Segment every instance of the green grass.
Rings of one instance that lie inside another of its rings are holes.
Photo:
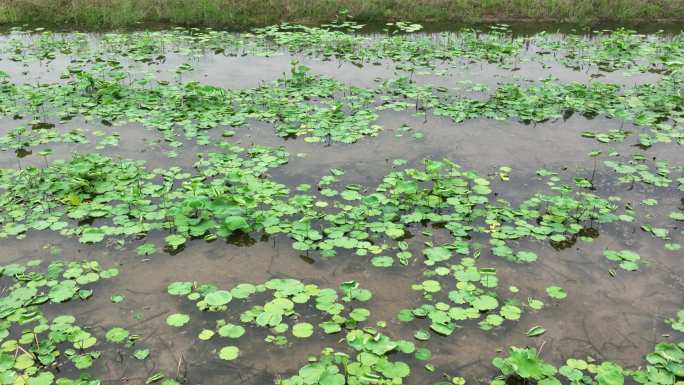
[[[285,21],[301,23],[318,24],[329,21],[345,8],[360,22],[382,22],[394,20],[407,20],[424,23],[464,23],[506,21],[602,22],[610,21],[625,22],[638,22],[660,20],[684,20],[684,0],[341,0],[337,1],[329,0],[2,0],[0,4],[0,23],[14,25],[25,24],[51,26],[102,28],[131,27],[141,23],[169,23],[178,25],[241,28],[274,24]]]

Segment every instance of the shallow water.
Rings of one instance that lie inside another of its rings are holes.
[[[334,143],[328,145],[278,137],[270,123],[251,121],[231,138],[221,138],[222,127],[207,132],[213,142],[224,140],[243,145],[283,146],[290,154],[289,162],[269,173],[277,181],[292,187],[302,183],[314,184],[332,168],[346,170],[342,183],[358,183],[373,189],[392,168],[391,160],[404,159],[417,168],[424,159],[448,159],[482,175],[496,175],[501,165],[513,168],[508,183],[494,178],[492,188],[498,197],[515,203],[545,188],[545,182],[534,173],[541,168],[552,170],[564,178],[595,175],[598,196],[619,195],[637,211],[635,223],[598,225],[599,236],[591,243],[580,241],[564,250],[556,250],[547,242],[523,240],[518,245],[539,255],[537,263],[517,264],[483,252],[478,264],[497,269],[500,293],[513,284],[521,289],[516,298],[545,297],[545,287],[559,285],[569,293],[564,301],[547,300],[544,310],[525,312],[520,321],[482,332],[474,321],[467,321],[450,337],[437,336],[420,345],[431,348],[434,373],[421,368],[426,363],[407,358],[413,369],[406,384],[432,384],[443,379],[443,373],[465,377],[469,383],[487,383],[496,373],[490,359],[510,346],[537,346],[543,359],[560,365],[567,357],[591,357],[619,362],[626,367],[638,366],[664,334],[673,334],[663,322],[684,305],[682,251],[665,251],[663,241],[638,228],[645,222],[671,229],[672,242],[682,242],[681,228],[666,216],[675,208],[681,208],[681,192],[674,187],[656,189],[615,184],[615,174],[599,161],[598,165],[586,154],[597,149],[619,152],[619,160],[641,151],[648,157],[683,166],[684,154],[678,144],[659,143],[644,151],[634,146],[636,137],[648,128],[601,116],[589,119],[580,115],[534,124],[480,118],[458,123],[434,115],[416,116],[409,112],[380,111],[376,123],[385,128],[377,137],[366,137],[352,144]],[[420,294],[410,287],[421,280],[424,267],[419,257],[408,265],[382,269],[372,267],[367,258],[343,251],[328,259],[315,255],[301,255],[284,235],[263,240],[260,234],[247,234],[238,239],[212,241],[192,240],[176,254],[157,253],[149,257],[136,256],[137,241],[91,245],[47,231],[32,231],[23,239],[6,238],[0,241],[0,264],[39,258],[49,261],[51,248],[59,248],[59,257],[68,260],[95,259],[105,266],[118,265],[120,277],[98,284],[92,300],[64,305],[58,312],[71,312],[98,333],[119,325],[142,337],[136,344],[151,349],[151,357],[142,362],[116,352],[120,348],[112,344],[101,347],[105,358],[97,360],[92,372],[106,383],[141,383],[152,374],[161,370],[196,385],[233,384],[258,385],[294,374],[308,358],[326,346],[338,346],[339,335],[325,336],[318,330],[312,338],[281,347],[263,342],[266,332],[248,325],[247,335],[236,342],[242,352],[238,361],[219,361],[214,351],[222,346],[215,341],[198,341],[196,335],[205,327],[211,328],[219,314],[199,312],[191,302],[167,295],[166,286],[173,281],[196,281],[228,288],[242,282],[259,283],[274,277],[293,278],[331,288],[352,279],[373,292],[373,299],[364,306],[371,310],[371,321],[388,320],[387,335],[411,340],[414,329],[430,325],[426,320],[405,324],[396,320],[397,311],[421,304]],[[80,116],[56,126],[62,132],[83,127],[91,144],[52,144],[33,147],[33,155],[19,159],[11,150],[0,153],[0,168],[42,166],[45,160],[36,153],[47,146],[54,151],[49,160],[68,159],[73,152],[98,152],[114,157],[146,160],[149,169],[174,165],[191,170],[198,153],[218,150],[214,142],[204,147],[183,137],[175,159],[165,156],[172,149],[158,131],[132,123],[110,126]],[[208,53],[192,62],[195,70],[182,75],[182,81],[197,81],[228,89],[252,87],[281,78],[295,58],[312,71],[358,87],[373,88],[382,80],[402,75],[389,62],[358,67],[346,62],[323,61],[294,54],[282,54],[272,57],[246,56],[230,57]],[[661,76],[650,72],[627,76],[621,71],[606,73],[595,68],[574,70],[551,60],[544,69],[537,61],[521,61],[513,70],[486,63],[441,66],[446,75],[414,75],[418,83],[455,88],[460,80],[472,80],[493,89],[503,81],[534,82],[553,75],[562,82],[599,80],[628,86],[656,82]],[[1,59],[0,67],[14,83],[56,83],[71,59],[61,55],[51,62],[21,64]],[[647,263],[636,272],[616,271],[615,277],[608,273],[615,266],[602,255],[604,249],[629,249],[638,252]],[[186,61],[184,56],[171,54],[158,66],[137,65],[142,70],[152,69],[160,79],[176,80],[173,70]],[[622,143],[603,144],[580,135],[585,131],[603,132],[619,128],[633,133]],[[165,324],[166,315],[177,312],[191,314],[192,322],[180,330]],[[119,144],[96,149],[95,130],[119,135]],[[27,121],[0,118],[0,135]],[[426,238],[416,226],[409,244],[417,250]],[[524,334],[536,324],[548,330],[540,337],[532,339]],[[312,309],[301,308],[301,317],[315,324],[319,318]],[[146,240],[161,246],[165,234],[155,231]],[[645,198],[656,198],[660,203],[653,208],[638,204]],[[125,301],[113,305],[108,298],[115,293],[125,295]],[[236,320],[244,305],[231,307],[230,319]],[[434,228],[434,242],[447,236]],[[404,123],[412,130],[400,130]]]

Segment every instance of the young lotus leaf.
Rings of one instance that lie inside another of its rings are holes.
[[[604,385],[620,385],[624,384],[624,374],[622,368],[612,363],[608,362],[603,362],[598,368],[596,378],[599,384]]]
[[[245,334],[245,330],[242,326],[231,324],[229,323],[219,328],[218,333],[220,336],[235,339],[240,337]]]
[[[493,297],[488,295],[482,295],[474,300],[472,304],[475,308],[481,311],[484,311],[496,309],[499,305],[497,300]]]
[[[192,282],[174,282],[169,284],[167,288],[167,292],[172,295],[180,296],[189,294],[192,292],[193,284]]]
[[[434,280],[427,280],[422,282],[421,288],[427,293],[435,293],[440,291],[441,290],[441,286],[439,282]]]
[[[116,343],[120,343],[127,339],[129,335],[129,332],[125,329],[119,327],[115,327],[107,331],[107,332],[105,336],[108,341]]]
[[[402,362],[396,362],[392,363],[388,361],[380,361],[377,365],[380,372],[384,376],[391,379],[400,379],[409,375],[410,373],[410,367],[406,363]]]
[[[199,333],[198,338],[201,340],[208,340],[216,333],[213,331],[208,329],[204,329]]]
[[[422,251],[426,257],[430,262],[434,263],[438,262],[445,261],[451,258],[451,252],[447,248],[443,247],[434,247],[430,248],[427,248]]]
[[[677,251],[681,250],[682,247],[681,244],[677,243],[668,243],[664,245],[665,249],[671,251]]]
[[[109,279],[118,276],[119,272],[120,271],[116,268],[109,268],[111,269],[102,270],[100,273],[100,277],[104,279]]]
[[[96,243],[101,241],[105,238],[105,233],[101,229],[97,228],[86,228],[81,235],[80,242],[85,243]]]
[[[309,324],[311,323],[302,322],[294,325],[292,329],[292,333],[295,337],[302,338],[306,338],[310,337],[313,333],[313,325]]]
[[[639,267],[638,263],[640,260],[640,256],[635,252],[628,250],[623,250],[619,251],[613,250],[605,250],[604,253],[605,257],[610,260],[620,262],[619,266],[623,269],[629,271],[636,271]]]
[[[281,312],[271,312],[265,311],[256,316],[256,321],[257,325],[264,327],[274,327],[281,323],[283,316]]]
[[[166,244],[175,250],[176,249],[185,244],[186,240],[186,238],[181,235],[176,234],[172,234],[165,237]]]
[[[219,352],[219,358],[223,360],[232,360],[236,359],[239,355],[239,348],[235,346],[227,346],[222,348]]]
[[[522,311],[519,307],[512,305],[507,304],[507,305],[502,306],[500,312],[501,316],[509,320],[516,320],[520,319],[520,318]]]
[[[229,232],[233,232],[237,230],[249,230],[250,227],[244,217],[238,216],[229,216],[224,219],[224,226]]]
[[[515,257],[516,261],[520,262],[524,262],[528,263],[536,261],[538,257],[537,256],[534,252],[526,251],[520,251],[515,254]]]
[[[400,310],[397,316],[397,319],[403,322],[408,322],[412,321],[415,317],[410,309],[403,309],[401,310]]]
[[[545,333],[546,330],[543,327],[539,326],[535,326],[528,330],[529,331],[525,334],[530,337],[534,337],[539,336]]]
[[[150,353],[149,349],[138,349],[140,350],[136,350],[133,355],[136,359],[141,360],[141,361],[146,359],[149,357]]]
[[[430,325],[430,329],[437,333],[442,335],[444,336],[448,336],[452,334],[455,329],[455,326],[450,323],[451,322],[441,323],[434,322]]]
[[[42,372],[37,375],[38,376],[33,377],[28,380],[28,385],[48,385],[52,384],[54,380],[54,376],[52,373],[48,372]]]
[[[137,254],[143,256],[147,256],[153,254],[157,251],[157,247],[153,244],[149,243],[145,243],[137,247],[136,250]]]
[[[419,348],[415,350],[415,358],[418,360],[424,361],[429,360],[432,358],[432,353],[429,349],[425,348]]]
[[[528,304],[530,307],[531,308],[535,310],[540,310],[544,307],[544,303],[541,300],[533,298],[529,297],[531,298],[528,298]]]
[[[349,313],[349,317],[354,320],[358,322],[362,322],[366,320],[367,320],[370,315],[370,311],[366,309],[362,308],[355,308]]]
[[[425,341],[429,340],[431,336],[429,332],[428,331],[423,329],[418,329],[420,330],[415,331],[414,336],[417,340],[424,341]]]
[[[674,318],[666,320],[666,323],[669,323],[674,330],[684,333],[684,309],[682,309],[677,312],[677,317],[676,319]]]
[[[563,299],[567,297],[567,293],[566,292],[563,288],[556,286],[551,286],[546,288],[546,291],[548,295],[552,298],[557,299]]]
[[[247,283],[242,283],[238,285],[229,291],[234,298],[241,299],[249,298],[248,297],[256,292],[256,288],[254,285]]]
[[[229,291],[222,290],[218,290],[205,295],[204,301],[210,306],[222,306],[228,304],[232,300],[232,296]]]
[[[392,257],[386,256],[376,256],[371,259],[371,264],[376,267],[391,267],[394,263],[394,261]]]
[[[66,280],[59,283],[51,288],[48,294],[50,298],[53,302],[64,302],[70,299],[77,293],[78,289],[76,282],[70,280]]]
[[[492,361],[494,366],[500,369],[505,374],[514,373],[524,379],[536,379],[540,380],[544,378],[546,373],[553,373],[551,369],[542,361],[538,358],[536,350],[532,349],[521,349],[512,347],[510,351],[510,356],[504,359],[498,357]]]
[[[321,323],[318,326],[327,334],[333,334],[338,333],[342,331],[342,327],[339,323],[328,321]]]
[[[180,313],[170,314],[166,319],[166,323],[170,326],[177,327],[181,327],[188,323],[190,319],[188,315]]]

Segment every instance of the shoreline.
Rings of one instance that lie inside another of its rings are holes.
[[[384,23],[402,20],[423,24],[426,29],[440,25],[442,29],[469,25],[503,23],[526,24],[569,24],[577,28],[597,26],[604,24],[623,24],[647,27],[651,24],[684,24],[684,0],[645,1],[641,0],[491,0],[484,1],[468,0],[346,0],[339,1],[319,0],[197,0],[193,1],[175,0],[6,0],[0,7],[0,26],[7,27],[26,25],[65,29],[91,29],[141,28],[147,25],[168,26],[201,27],[241,30],[286,22],[305,25],[318,25],[331,21],[347,10],[356,22],[381,28]]]

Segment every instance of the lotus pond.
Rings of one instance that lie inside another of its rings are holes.
[[[422,33],[420,24],[388,24],[383,32],[365,33],[362,25],[342,19],[317,28],[283,24],[239,33],[197,28],[118,33],[59,33],[38,29],[13,29],[0,36],[0,385],[192,384],[299,385],[627,384],[680,385],[684,382],[684,151],[684,33],[677,31],[642,34],[625,29],[568,34],[540,32],[520,36],[504,25],[442,33]]]

